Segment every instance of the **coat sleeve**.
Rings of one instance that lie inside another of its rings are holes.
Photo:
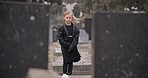
[[[60,43],[62,47],[67,48],[69,48],[70,44],[71,43],[68,43],[65,41],[64,40],[63,30],[61,26],[58,30],[58,35],[59,43]]]
[[[78,27],[74,36],[74,38],[71,45],[70,44],[69,53],[76,45],[77,47],[77,45],[79,41],[79,30]]]

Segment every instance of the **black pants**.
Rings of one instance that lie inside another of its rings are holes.
[[[63,65],[63,73],[69,75],[73,74],[72,73],[73,66],[73,62],[64,62]]]

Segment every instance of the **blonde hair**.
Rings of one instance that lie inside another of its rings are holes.
[[[63,16],[65,17],[65,15],[70,14],[71,14],[73,19],[72,22],[72,23],[77,24],[79,23],[80,19],[76,18],[73,13],[74,12],[67,10],[69,11],[65,11]]]

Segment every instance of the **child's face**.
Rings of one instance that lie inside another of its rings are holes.
[[[69,24],[67,25],[71,24],[72,20],[73,20],[72,15],[73,14],[67,14],[64,16],[64,20],[65,24]]]

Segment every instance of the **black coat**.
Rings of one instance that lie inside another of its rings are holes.
[[[69,39],[68,41],[69,37],[68,32],[65,26],[65,25],[61,26],[60,26],[58,30],[58,37],[61,47],[61,49],[63,57],[63,61],[66,62],[78,62],[79,61],[81,56],[80,55],[78,51],[77,46],[79,38],[79,30],[74,24],[73,27],[73,33],[72,37],[73,39],[72,43],[69,43]]]

